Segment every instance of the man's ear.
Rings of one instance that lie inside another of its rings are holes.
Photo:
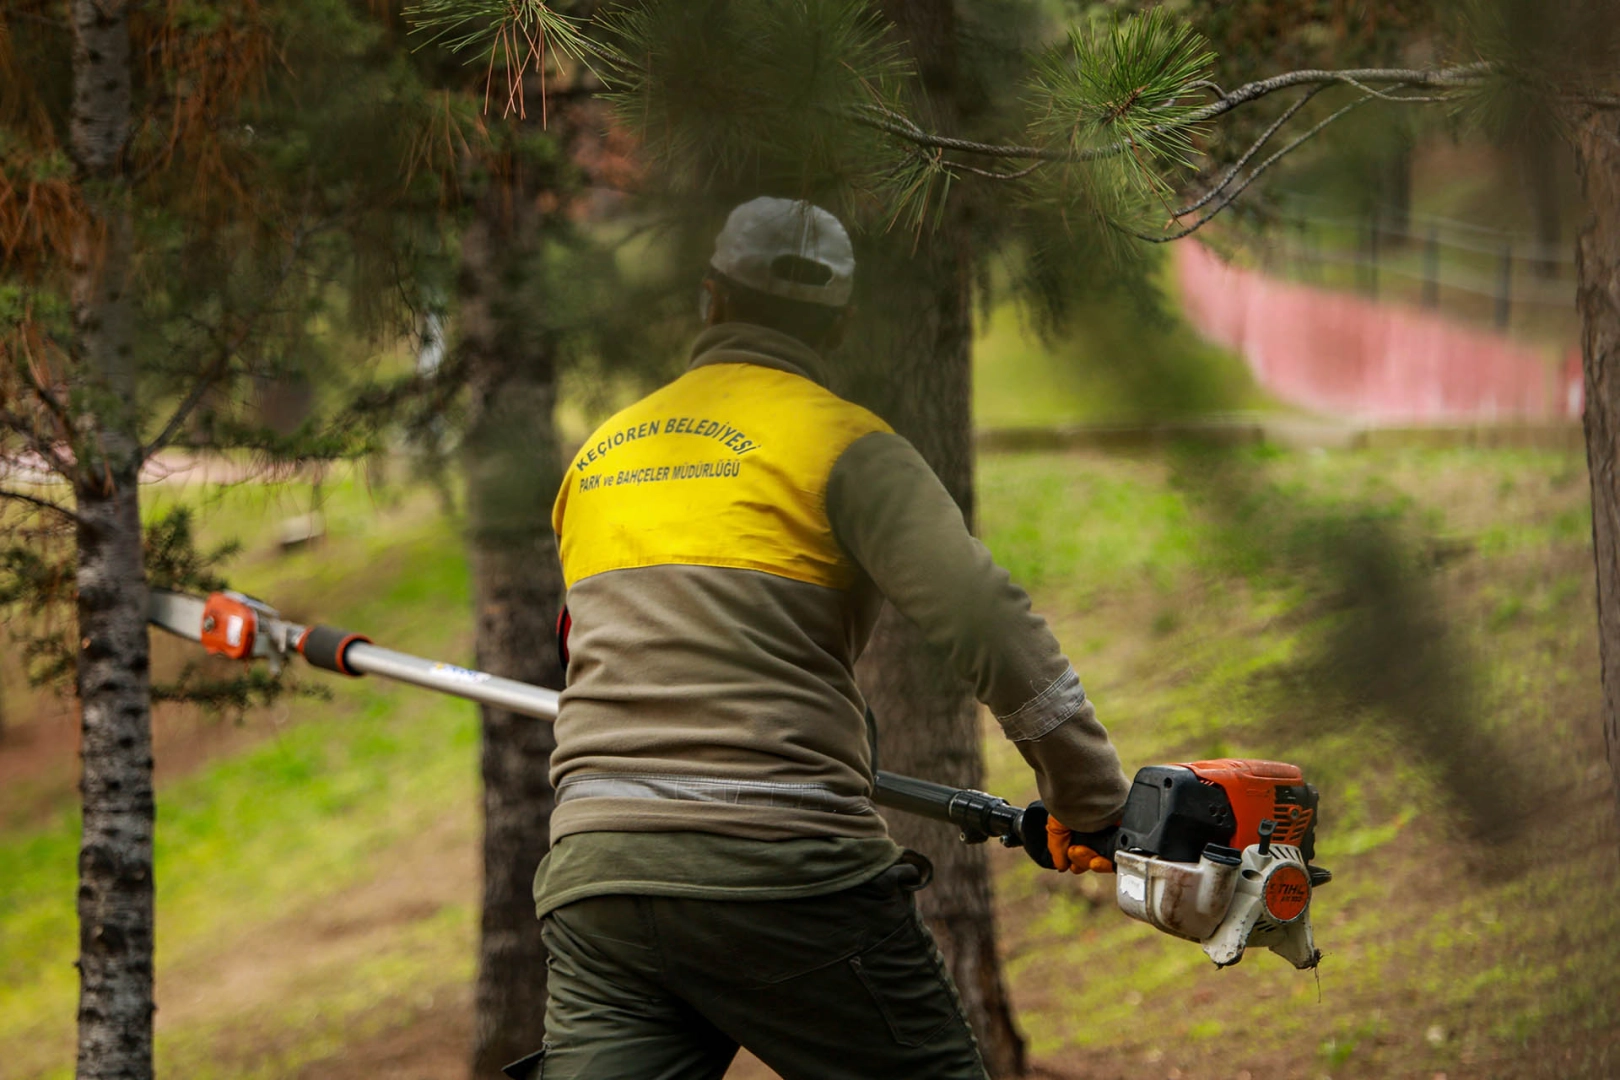
[[[701,287],[706,298],[704,309],[704,324],[710,327],[722,324],[729,319],[726,293],[713,278],[704,278]]]

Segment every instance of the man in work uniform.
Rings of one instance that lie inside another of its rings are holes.
[[[879,418],[829,392],[822,352],[839,343],[855,267],[849,238],[833,215],[806,203],[761,197],[734,209],[718,239],[703,295],[707,323],[683,376],[608,420],[580,449],[561,488],[553,515],[566,584],[568,677],[556,726],[554,846],[536,876],[535,895],[550,959],[546,1049],[525,1075],[610,1080],[721,1078],[741,1043],[788,1080],[985,1077],[957,996],[909,897],[920,876],[889,837],[871,799],[874,777],[865,710],[852,670],[885,598],[946,652],[1035,770],[1043,799],[1055,818],[1085,832],[1116,821],[1129,785],[1075,673],[1025,595],[967,530],[959,509],[919,454]],[[1052,844],[1059,867],[1082,871],[1095,861],[1058,826]]]

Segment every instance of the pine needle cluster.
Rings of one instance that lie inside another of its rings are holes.
[[[595,42],[582,30],[582,22],[543,0],[417,0],[402,9],[418,37],[417,47],[436,46],[464,56],[469,64],[486,58],[483,105],[487,111],[497,90],[494,82],[497,69],[501,72],[504,96],[498,109],[501,117],[527,118],[526,72],[533,72],[540,84],[542,124],[548,119],[549,104],[547,96],[548,69],[579,65],[594,72],[601,53]]]
[[[1102,30],[1085,27],[1070,28],[1066,45],[1050,51],[1034,63],[1029,84],[1033,118],[1029,129],[1039,146],[1066,150],[1074,159],[1120,158],[1136,165],[1137,182],[1146,193],[1166,191],[1165,167],[1192,168],[1197,154],[1193,139],[1204,132],[1196,117],[1203,98],[1192,91],[1208,74],[1215,56],[1200,36],[1158,7]]]
[[[620,119],[640,140],[644,158],[659,180],[677,192],[760,190],[844,204],[872,195],[895,165],[895,148],[877,131],[854,121],[864,112],[898,110],[900,87],[911,71],[874,8],[861,0],[788,0],[778,3],[696,0],[690,3],[634,5],[602,19],[611,67],[612,101]]]

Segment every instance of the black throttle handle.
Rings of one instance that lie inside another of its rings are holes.
[[[1083,845],[1112,862],[1119,847],[1120,826],[1114,825],[1095,832],[1071,832],[1071,845]]]
[[[1020,831],[1025,851],[1036,864],[1047,869],[1054,868],[1052,858],[1048,847],[1046,825],[1050,817],[1042,802],[1037,800],[1025,809]],[[1112,861],[1119,846],[1120,827],[1109,826],[1094,832],[1083,832],[1071,831],[1070,845],[1083,845]]]

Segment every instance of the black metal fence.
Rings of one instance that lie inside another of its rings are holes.
[[[1398,215],[1376,209],[1363,216],[1336,215],[1300,198],[1291,198],[1261,247],[1264,269],[1273,274],[1439,309],[1469,321],[1546,336],[1563,337],[1574,331],[1575,281],[1573,252],[1565,245],[1547,245],[1528,235],[1417,211]]]

